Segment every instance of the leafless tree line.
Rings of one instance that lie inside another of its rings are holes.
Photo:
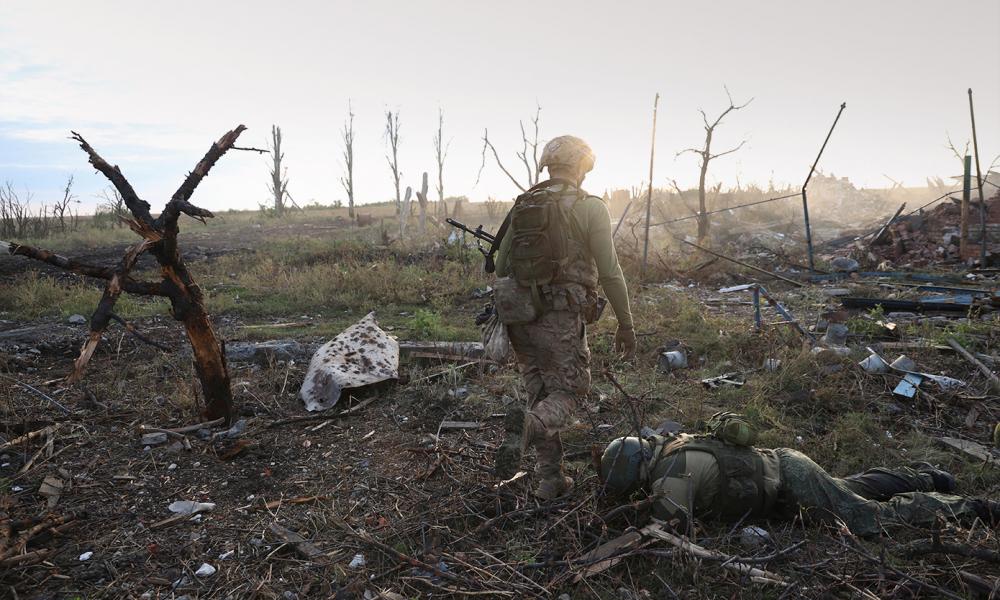
[[[29,190],[19,191],[12,182],[5,182],[0,188],[0,237],[44,238],[55,232],[64,232],[78,229],[80,222],[79,211],[74,209],[74,205],[80,203],[72,192],[74,178],[70,175],[63,190],[62,197],[50,204],[42,203],[36,207],[33,202],[33,195]]]

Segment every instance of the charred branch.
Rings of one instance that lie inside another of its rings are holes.
[[[110,180],[134,218],[125,220],[142,241],[130,247],[116,267],[101,267],[64,257],[51,252],[14,243],[0,242],[0,248],[5,246],[9,253],[35,259],[68,271],[107,281],[101,300],[91,318],[89,335],[67,380],[71,383],[79,382],[103,335],[111,320],[119,322],[138,339],[162,349],[167,348],[144,337],[130,324],[113,312],[118,297],[124,292],[148,295],[164,296],[170,299],[172,316],[183,323],[193,349],[196,371],[201,382],[206,405],[205,415],[209,419],[223,418],[228,422],[233,416],[232,390],[223,345],[217,338],[205,309],[202,292],[185,265],[177,248],[178,219],[181,213],[199,219],[212,218],[211,212],[195,206],[189,202],[194,191],[218,160],[232,147],[246,127],[239,125],[215,142],[186,178],[156,220],[151,217],[149,204],[140,199],[120,170],[106,161],[77,133],[73,132],[72,137],[88,155],[91,164]],[[162,280],[158,283],[133,281],[130,275],[140,256],[147,251],[154,255],[161,268]]]
[[[115,268],[93,265],[59,255],[48,250],[36,248],[27,245],[5,242],[0,242],[0,248],[6,243],[8,253],[12,255],[19,255],[46,263],[64,270],[81,275],[99,279],[109,280],[114,276]],[[129,293],[140,295],[167,296],[167,294],[158,282],[137,281],[128,276],[120,281],[123,290]]]
[[[117,166],[113,166],[100,156],[81,135],[71,130],[71,139],[75,140],[88,155],[90,164],[105,176],[112,184],[121,196],[127,207],[138,220],[151,223],[153,219],[150,213],[150,206],[148,202],[140,199],[135,191]]]

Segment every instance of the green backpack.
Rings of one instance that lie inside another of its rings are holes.
[[[757,439],[757,431],[748,421],[744,415],[726,411],[721,411],[714,414],[706,421],[699,421],[696,428],[714,438],[727,443],[738,446],[753,446]]]
[[[544,311],[540,287],[550,284],[556,280],[569,258],[569,239],[570,217],[562,207],[559,194],[549,189],[535,187],[517,198],[510,214],[510,227],[506,234],[511,236],[510,265],[512,274],[518,285],[531,289],[532,303],[540,314]]]

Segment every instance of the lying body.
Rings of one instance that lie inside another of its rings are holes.
[[[691,516],[735,522],[745,517],[779,517],[800,514],[821,521],[841,520],[856,535],[876,535],[886,527],[904,524],[930,528],[939,517],[966,523],[979,519],[994,527],[1000,522],[1000,506],[997,502],[954,495],[955,481],[949,474],[925,464],[895,469],[878,468],[847,478],[834,478],[803,453],[790,448],[762,449],[728,443],[710,435],[681,434],[673,437],[620,438],[608,445],[602,461],[602,475],[610,492],[629,494],[641,488],[657,496],[653,511],[655,517],[668,521],[675,519],[685,524]]]

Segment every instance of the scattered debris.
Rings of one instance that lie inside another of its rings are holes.
[[[758,548],[763,545],[771,545],[771,538],[768,531],[758,526],[748,526],[741,529],[740,534],[740,541],[741,545],[747,548]]]
[[[45,477],[40,486],[39,490],[39,494],[45,497],[47,501],[47,509],[52,510],[57,504],[64,490],[64,483],[61,478],[49,475]]]
[[[724,386],[741,387],[745,384],[745,381],[734,379],[741,374],[738,372],[731,372],[721,375],[701,380],[702,385],[706,387],[706,389],[717,389]]]
[[[82,562],[90,559],[93,557],[94,553],[93,551],[87,551],[78,556],[78,560]]]
[[[484,357],[484,345],[479,342],[449,342],[427,341],[400,341],[398,345],[400,355],[408,359],[434,359],[461,362]]]
[[[688,364],[686,352],[682,349],[661,352],[658,363],[660,371],[666,372],[686,368]]]
[[[441,422],[439,429],[441,431],[449,429],[472,430],[481,428],[483,423],[468,421],[446,421]]]
[[[286,528],[277,523],[273,523],[268,527],[269,531],[277,537],[284,543],[293,546],[296,551],[307,559],[320,564],[324,564],[328,562],[328,556],[316,546],[297,533]]]
[[[204,512],[211,512],[216,508],[216,504],[205,502],[205,503],[187,500],[177,501],[170,504],[167,508],[172,512],[181,515],[192,515]]]
[[[361,568],[365,566],[366,562],[363,554],[358,553],[354,555],[352,559],[348,565],[348,568],[355,569]]]
[[[344,390],[355,389],[385,381],[398,379],[400,344],[379,327],[372,312],[320,348],[313,356],[300,392],[300,397],[309,411],[326,410],[337,404]]]
[[[217,569],[211,565],[207,563],[202,563],[200,567],[195,571],[195,576],[202,578],[210,577],[216,573]]]
[[[67,322],[70,324],[77,325],[87,324],[87,319],[82,315],[78,314],[74,314],[67,318]]]
[[[145,446],[153,446],[165,444],[169,438],[166,432],[152,432],[150,433],[143,434],[140,440],[140,445]]]
[[[255,362],[265,365],[280,361],[291,361],[304,358],[308,353],[307,349],[297,341],[289,339],[283,340],[274,340],[263,342],[234,342],[226,344],[226,357],[229,362]]]

